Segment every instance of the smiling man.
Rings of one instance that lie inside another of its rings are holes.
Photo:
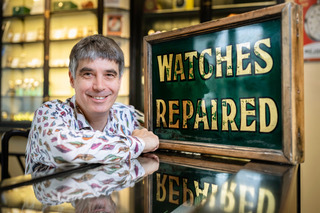
[[[36,110],[32,124],[26,151],[26,173],[31,173],[37,170],[44,165],[52,167],[64,166],[68,164],[89,163],[109,163],[127,160],[138,157],[143,152],[148,152],[155,151],[159,145],[159,141],[158,137],[146,129],[141,127],[141,122],[143,122],[143,115],[132,107],[119,103],[115,103],[120,87],[124,64],[124,58],[123,53],[119,46],[111,39],[100,35],[93,35],[83,39],[74,46],[70,54],[69,75],[71,85],[75,91],[75,95],[64,102],[59,100],[55,100],[44,103],[41,107]]]

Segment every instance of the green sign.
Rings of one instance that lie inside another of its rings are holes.
[[[174,40],[155,44],[152,49],[152,67],[153,73],[152,77],[153,105],[153,130],[162,139],[171,139],[219,144],[226,144],[244,146],[253,146],[261,148],[282,149],[281,98],[281,23],[279,19],[264,22],[196,36],[188,38]]]
[[[301,35],[303,31],[302,7],[293,3],[287,3],[255,11],[172,31],[144,37],[145,85],[145,111],[147,128],[159,136],[161,149],[167,149],[263,160],[294,164],[304,161],[304,128],[303,53],[303,41]]]

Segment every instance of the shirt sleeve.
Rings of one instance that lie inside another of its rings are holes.
[[[134,109],[135,126],[135,128],[140,128],[145,127],[145,125],[144,114],[140,111],[136,109]]]
[[[43,164],[52,167],[57,167],[72,163],[103,163],[101,164],[118,162],[138,157],[143,150],[145,145],[143,141],[136,137],[119,133],[120,134],[108,134],[105,132],[89,130],[80,130],[75,127],[77,121],[74,117],[73,112],[71,108],[45,104],[35,112],[35,115],[30,132],[26,152],[26,173],[31,173],[38,164]]]

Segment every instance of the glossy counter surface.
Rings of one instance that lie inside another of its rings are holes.
[[[169,152],[158,152],[153,155],[144,156],[126,163],[103,165],[87,165],[76,168],[69,168],[62,170],[45,169],[35,174],[7,179],[1,182],[1,212],[19,212],[30,210],[48,212],[291,212],[299,212],[300,197],[298,188],[298,166],[282,165],[212,157],[188,154],[181,154]]]

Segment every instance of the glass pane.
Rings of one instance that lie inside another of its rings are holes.
[[[59,14],[52,15],[50,26],[50,39],[56,40],[67,39],[72,39],[81,38],[89,35],[96,34],[97,34],[97,20],[96,15],[90,12],[84,11],[86,12],[75,13]]]
[[[50,54],[49,64],[50,68],[49,75],[49,93],[50,99],[59,99],[63,101],[67,98],[71,97],[75,93],[70,85],[68,73],[69,57],[70,52],[72,48],[80,39],[75,40],[52,41],[50,44]]]
[[[43,69],[8,69],[2,69],[2,80],[1,84],[2,98],[1,103],[2,121],[31,121],[33,117],[33,112],[42,104],[43,84]]]
[[[43,41],[44,37],[44,20],[41,16],[40,18],[35,16],[28,16],[30,17],[25,17],[24,20],[17,18],[8,19],[4,20],[3,25],[3,34],[2,41],[5,42],[19,43],[20,42],[30,42]]]
[[[4,0],[3,3],[3,15],[6,16],[18,15],[33,14],[43,14],[44,10],[44,1],[46,0]]]
[[[52,68],[54,69],[50,69],[49,76],[49,95],[51,100],[54,99],[59,99],[62,101],[74,95],[74,91],[72,87],[70,85],[68,72],[68,68]]]
[[[60,67],[64,67],[67,68],[69,64],[69,55],[72,48],[79,40],[67,40],[65,41],[55,41],[50,43],[49,58],[49,66],[52,68]]]
[[[3,50],[2,65],[3,67],[12,68],[42,68],[43,64],[43,44],[41,43],[27,43],[23,45],[14,44],[6,45],[3,46],[2,52]]]

